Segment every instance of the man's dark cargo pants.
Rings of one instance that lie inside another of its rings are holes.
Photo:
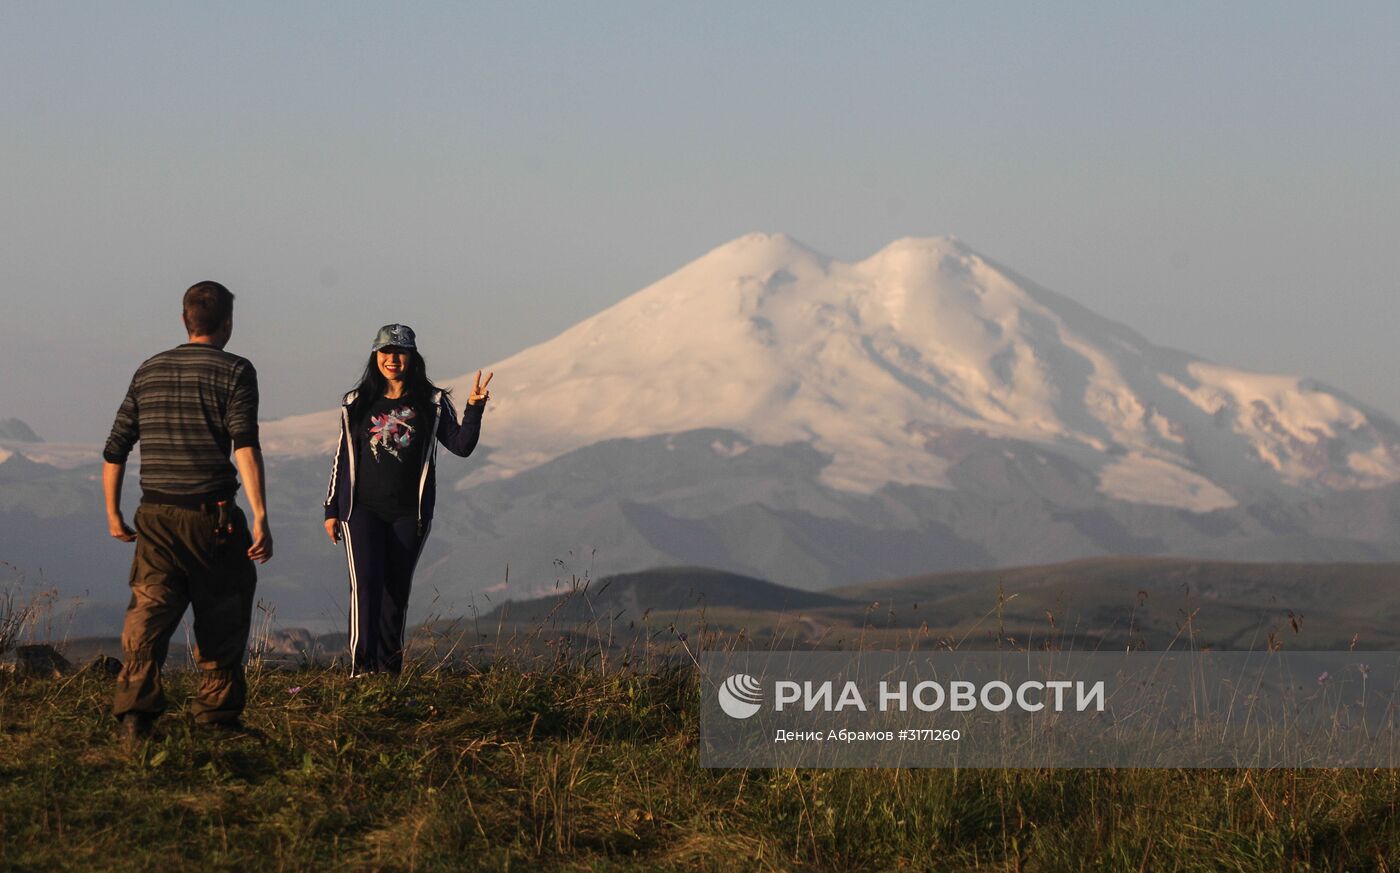
[[[127,609],[122,637],[125,664],[118,678],[113,711],[118,718],[128,713],[156,716],[167,707],[160,675],[171,638],[188,606],[193,606],[194,658],[202,676],[190,710],[197,721],[210,724],[237,722],[244,707],[246,695],[243,661],[248,641],[256,580],[256,567],[246,553],[252,542],[244,514],[230,500],[227,519],[233,530],[216,531],[217,516],[212,506],[208,511],[161,504],[141,504],[133,518],[137,537],[130,577],[131,599]]]

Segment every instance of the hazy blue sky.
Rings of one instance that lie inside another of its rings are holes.
[[[550,337],[725,241],[750,230],[784,231],[837,258],[862,258],[897,236],[953,233],[990,257],[1166,344],[1246,367],[1313,375],[1400,415],[1395,332],[1400,313],[1400,8],[1393,4],[753,4],[311,4],[0,3],[0,417],[19,416],[50,440],[103,438],[132,370],[146,355],[182,340],[177,298],[193,280],[218,278],[239,295],[233,350],[253,358],[262,374],[265,418],[330,406],[356,374],[376,326],[391,320],[415,325],[433,373],[456,376]]]

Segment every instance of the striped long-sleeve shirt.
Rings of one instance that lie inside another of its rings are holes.
[[[231,497],[239,487],[234,466],[230,461],[230,449],[258,445],[258,389],[255,369],[248,360],[206,344],[188,343],[160,353],[144,362],[137,370],[117,415],[102,456],[110,463],[124,463],[139,439],[141,446],[140,485],[146,502],[188,504]]]

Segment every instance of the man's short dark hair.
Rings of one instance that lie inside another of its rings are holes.
[[[211,281],[202,281],[190,287],[185,293],[183,299],[183,320],[189,334],[193,336],[209,336],[214,334],[231,318],[234,295],[222,284]]]

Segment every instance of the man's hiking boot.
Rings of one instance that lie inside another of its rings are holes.
[[[136,748],[151,737],[153,730],[153,719],[149,716],[136,713],[127,713],[121,717],[119,724],[119,735],[124,746],[128,748]]]

